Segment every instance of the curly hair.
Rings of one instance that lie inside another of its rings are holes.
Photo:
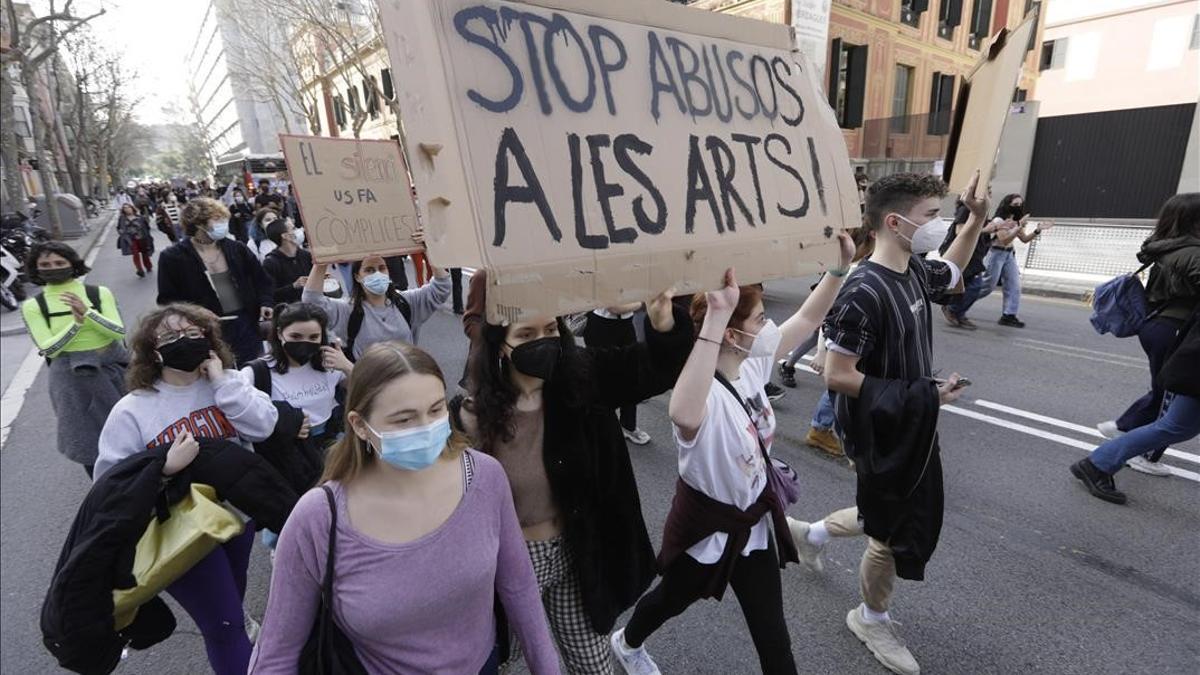
[[[182,208],[180,218],[185,234],[190,237],[195,235],[198,230],[205,227],[210,221],[230,218],[230,212],[220,201],[207,197],[198,197],[188,201]]]
[[[477,431],[476,448],[491,455],[499,443],[511,441],[515,433],[512,419],[518,396],[518,390],[512,382],[509,370],[512,366],[502,349],[507,339],[509,327],[485,323],[481,336],[483,340],[468,366],[471,372],[473,414],[477,417]],[[563,317],[557,317],[561,355],[552,377],[544,383],[543,402],[553,401],[570,409],[578,409],[586,406],[590,389],[590,360],[585,349],[578,346]]]
[[[161,379],[163,367],[157,352],[157,331],[168,317],[177,316],[202,329],[225,368],[233,368],[234,360],[231,349],[221,337],[220,322],[216,315],[203,307],[186,303],[173,303],[153,310],[143,317],[130,340],[131,360],[126,373],[127,388],[130,392],[142,389],[153,389],[155,384]]]
[[[872,184],[867,191],[865,217],[865,226],[872,231],[877,231],[882,227],[883,219],[888,213],[907,212],[919,201],[931,197],[943,198],[947,192],[947,186],[941,178],[930,174],[906,173],[896,173],[880,179]]]
[[[46,285],[45,281],[40,277],[37,263],[40,258],[46,255],[59,255],[68,261],[73,269],[74,277],[78,278],[88,273],[90,269],[76,250],[68,244],[56,241],[34,243],[27,256],[25,262],[26,275],[30,282],[39,285]]]

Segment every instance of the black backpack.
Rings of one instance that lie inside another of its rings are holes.
[[[354,346],[364,320],[365,312],[360,301],[356,302],[348,319],[347,328],[347,342],[343,347],[343,351],[351,362],[356,361],[353,352]],[[393,289],[388,296],[391,301],[399,310],[412,331],[412,307],[400,291]]]

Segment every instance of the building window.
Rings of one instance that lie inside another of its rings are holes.
[[[390,68],[383,68],[381,72],[382,90],[384,97],[390,100],[395,100],[395,94],[391,75]]]
[[[1016,88],[1012,100],[1014,103],[1027,101],[1028,90],[1021,88]]]
[[[892,116],[890,122],[890,131],[894,133],[907,133],[909,129],[909,118],[911,91],[914,67],[897,64],[895,71],[895,77],[892,102]]]
[[[1061,39],[1043,42],[1039,65],[1039,71],[1058,69],[1064,67],[1068,38],[1059,38]]]
[[[953,99],[955,76],[938,72],[933,73],[930,103],[930,108],[927,132],[931,135],[943,135],[949,133],[951,122],[951,111],[953,104]]]
[[[961,23],[962,11],[962,4],[963,0],[942,0],[939,7],[938,26],[938,36],[948,40],[952,40],[955,28]]]
[[[841,38],[832,40],[830,76],[828,92],[830,105],[834,108],[839,124],[842,128],[857,128],[862,125],[867,71],[867,46],[847,44]]]
[[[922,15],[928,8],[929,0],[901,0],[900,5],[900,22],[913,27],[919,27],[920,19]]]
[[[333,105],[335,122],[338,128],[343,130],[346,129],[347,122],[347,118],[344,100],[340,94],[334,97]]]
[[[979,49],[984,40],[989,37],[992,8],[992,0],[974,0],[971,18],[968,43],[970,48]]]
[[[1189,50],[1195,50],[1200,49],[1200,14],[1198,14],[1194,16],[1193,25],[1189,45]]]
[[[357,117],[360,107],[359,92],[357,88],[352,85],[348,88],[349,102],[349,111],[351,117]]]

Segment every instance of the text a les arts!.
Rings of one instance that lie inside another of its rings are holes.
[[[653,119],[652,133],[661,138],[683,126],[673,121],[672,107],[695,124],[731,129],[726,133],[687,137],[687,156],[675,159],[653,158],[654,146],[637,133],[566,133],[564,149],[569,156],[576,242],[583,249],[606,249],[610,243],[632,243],[640,234],[659,235],[682,206],[684,233],[694,233],[697,212],[709,211],[717,233],[735,231],[740,223],[757,226],[777,217],[801,219],[809,212],[809,175],[823,216],[828,214],[815,140],[794,130],[804,121],[805,106],[800,92],[808,88],[799,64],[784,52],[743,53],[735,42],[702,42],[693,36],[668,34],[637,27],[645,35],[646,59],[642,64],[633,47],[606,26],[554,12],[543,15],[502,5],[471,5],[453,14],[454,32],[468,43],[491,54],[509,77],[496,81],[488,71],[475,86],[463,85],[466,97],[486,112],[517,119],[514,109],[536,105],[544,117],[596,112],[621,121],[643,113],[626,111],[630,78],[643,78],[649,90],[649,114]],[[553,240],[562,241],[561,220],[549,204],[557,197],[542,189],[550,167],[535,166],[527,149],[544,147],[539,139],[524,139],[513,126],[505,126],[498,140],[493,181],[495,230],[492,246],[504,244],[509,203],[534,204]],[[583,203],[585,163],[607,227],[607,234],[588,233]],[[611,199],[626,193],[626,187],[645,192],[631,202],[637,228],[616,226]],[[656,159],[658,168],[678,166],[679,176],[648,175],[642,166]],[[684,203],[669,203],[663,192],[679,194]],[[534,136],[540,132],[535,118],[524,131]],[[612,159],[622,174],[615,183]],[[670,180],[682,190],[663,189]]]
[[[311,229],[315,244],[323,246],[341,246],[351,242],[387,245],[407,242],[414,225],[409,216],[401,214],[370,214],[357,213],[352,217],[345,217],[326,208],[317,219],[317,227]],[[393,159],[367,156],[356,150],[349,156],[341,157],[335,168],[337,177],[344,182],[343,187],[331,187],[333,201],[341,205],[372,204],[379,202],[378,190],[396,190],[409,181],[406,175]],[[303,172],[309,176],[322,176],[329,167],[319,162],[310,142],[301,141],[298,145]]]

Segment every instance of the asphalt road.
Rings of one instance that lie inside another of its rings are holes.
[[[1090,498],[1066,471],[1096,440],[1086,429],[1117,414],[1148,385],[1148,374],[1137,342],[1094,335],[1079,304],[1028,299],[1020,312],[1029,325],[1024,331],[996,326],[1000,302],[994,297],[983,300],[972,314],[982,328],[968,335],[938,324],[934,331],[937,366],[969,376],[975,382],[961,402],[941,415],[946,491],[945,527],[924,583],[899,582],[892,612],[925,673],[1192,673],[1200,669],[1200,484],[1185,477],[1157,478],[1125,471],[1117,479],[1131,500],[1124,508]],[[88,483],[82,470],[56,453],[53,443],[54,422],[43,371],[32,385],[0,456],[0,673],[60,673],[41,643],[37,617],[55,559]],[[825,574],[818,576],[793,566],[784,571],[784,600],[800,671],[841,674],[885,672],[844,626],[845,612],[858,603],[857,566],[864,545],[861,540],[835,540],[827,549]],[[754,673],[758,662],[733,595],[722,602],[699,603],[651,638],[647,645],[666,673]],[[821,457],[801,442],[821,388],[815,375],[809,375],[776,406],[780,426],[775,448],[801,475],[803,496],[790,514],[813,520],[853,502],[854,476],[845,463]],[[675,481],[675,456],[662,397],[642,405],[639,419],[655,441],[632,452],[647,522],[657,545]],[[175,608],[180,628],[170,640],[127,659],[118,672],[169,675],[208,672],[200,637],[184,613]],[[128,326],[154,302],[154,280],[135,278],[128,260],[106,245],[89,280],[114,289]],[[444,310],[422,330],[422,342],[453,375],[461,371],[466,349],[456,317]],[[779,321],[799,304],[810,279],[768,286],[768,311]],[[257,546],[246,603],[251,614],[262,616],[270,571],[264,549]],[[1200,446],[1195,441],[1177,447],[1184,455],[1167,461],[1184,472],[1200,472]]]

